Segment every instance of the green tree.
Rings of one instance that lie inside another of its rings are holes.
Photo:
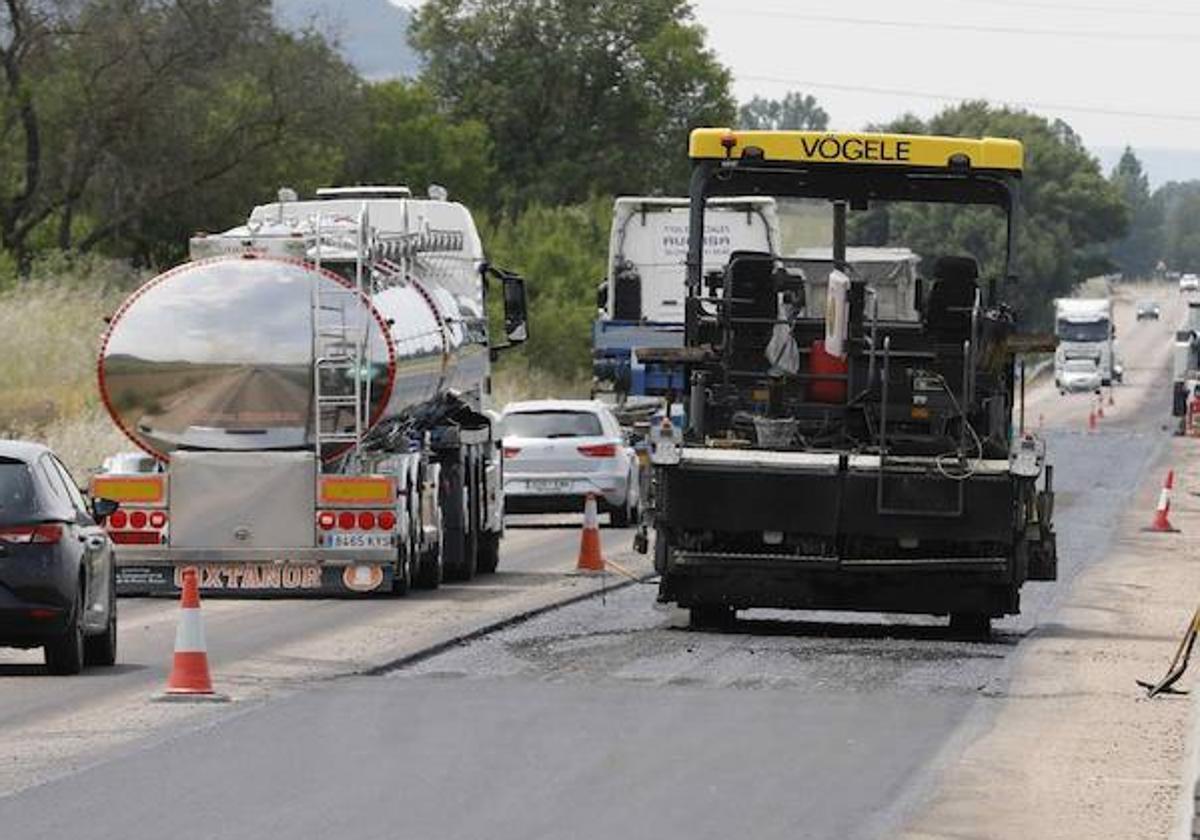
[[[1025,162],[1017,237],[1019,286],[1004,290],[1004,298],[1014,304],[1027,319],[1041,324],[1049,321],[1051,299],[1068,294],[1077,282],[1105,268],[1104,254],[1108,243],[1124,235],[1127,228],[1127,210],[1119,192],[1100,172],[1099,166],[1067,123],[974,100],[947,109],[926,122],[908,114],[885,126],[885,130],[937,135],[1016,138],[1024,142]],[[892,244],[909,246],[928,260],[947,253],[969,253],[977,257],[986,273],[996,278],[1002,269],[1005,236],[996,213],[986,208],[910,205],[880,209],[868,215],[860,230],[867,233],[862,244]]]
[[[531,328],[529,340],[514,358],[505,357],[507,363],[528,364],[564,379],[580,379],[590,372],[591,325],[596,313],[595,290],[605,271],[612,205],[612,198],[597,198],[581,204],[559,208],[534,204],[514,218],[504,217],[484,229],[484,240],[488,245],[489,257],[495,264],[520,270],[526,278]]]
[[[449,116],[433,92],[423,83],[396,80],[367,86],[359,126],[353,133],[363,140],[349,161],[342,180],[346,183],[405,183],[419,191],[434,183],[447,187],[453,197],[471,206],[487,203],[494,186],[496,172],[492,160],[492,146],[486,127],[477,120],[456,120]]]
[[[270,196],[283,181],[303,187],[329,181],[340,169],[346,113],[357,103],[359,79],[316,32],[285,33],[274,25],[269,0],[6,0],[0,15],[0,63],[10,68],[0,84],[0,244],[28,267],[33,251],[50,247],[82,251],[98,249],[155,262],[177,256],[194,228],[222,226],[241,220],[254,201]]]
[[[1161,235],[1162,257],[1169,267],[1176,270],[1195,272],[1200,270],[1200,181],[1168,183],[1157,189],[1152,198],[1153,204],[1162,219]]]
[[[738,127],[744,129],[783,130],[824,130],[828,127],[829,115],[817,102],[813,96],[791,91],[780,100],[771,100],[757,96],[740,106],[738,114]]]
[[[1113,244],[1111,251],[1111,258],[1127,277],[1146,277],[1151,275],[1161,255],[1162,217],[1162,206],[1152,200],[1148,179],[1138,158],[1130,147],[1126,147],[1121,157],[1110,176],[1110,180],[1122,198],[1128,210],[1130,223],[1127,235]]]
[[[573,0],[428,0],[416,14],[409,38],[427,60],[425,78],[459,119],[478,119],[487,126],[494,144],[494,160],[503,181],[496,203],[516,207],[535,202],[550,205],[580,202],[595,194],[683,190],[687,177],[686,136],[691,126],[730,123],[736,111],[729,92],[730,73],[716,61],[686,0],[608,0],[585,8]]]

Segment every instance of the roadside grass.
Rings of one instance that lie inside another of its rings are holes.
[[[105,327],[103,317],[111,315],[140,276],[125,267],[100,261],[90,261],[84,264],[59,263],[37,267],[32,278],[0,290],[0,435],[43,442],[55,449],[80,481],[110,453],[128,447],[128,443],[111,422],[100,403],[95,380],[96,355]]]
[[[494,369],[492,387],[492,408],[500,410],[511,401],[550,398],[569,399],[587,399],[590,393],[590,377],[584,375],[568,378],[552,374],[540,369],[534,368],[522,360],[515,359],[510,362],[503,363]]]
[[[104,317],[112,315],[127,295],[145,276],[118,264],[95,260],[72,264],[61,260],[36,267],[30,280],[0,285],[0,437],[25,439],[45,443],[57,452],[80,482],[110,454],[133,447],[109,418],[100,401],[95,378],[96,357],[105,328]],[[588,398],[590,386],[589,376],[561,377],[533,367],[524,359],[512,358],[494,368],[492,406],[498,410],[512,400],[543,398]]]

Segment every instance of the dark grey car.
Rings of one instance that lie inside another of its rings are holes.
[[[47,666],[52,673],[75,674],[86,665],[112,665],[116,662],[117,618],[113,546],[101,524],[117,505],[109,500],[93,500],[90,506],[61,462],[44,445],[0,440],[0,646],[27,648],[44,647]]]

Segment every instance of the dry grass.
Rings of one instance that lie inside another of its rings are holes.
[[[138,276],[109,264],[95,263],[73,269],[64,265],[44,267],[33,279],[0,291],[0,431],[1,435],[41,441],[55,449],[79,478],[99,464],[105,454],[130,447],[101,408],[95,380],[96,353],[105,327],[103,317],[114,311]]]
[[[590,391],[590,378],[583,376],[572,379],[565,379],[514,361],[503,365],[494,371],[492,390],[492,408],[502,409],[507,403],[518,400],[550,398],[588,398]]]
[[[100,402],[95,377],[96,356],[105,326],[103,318],[112,314],[131,289],[144,277],[113,265],[101,263],[78,267],[43,267],[32,280],[0,291],[0,436],[40,441],[54,449],[80,481],[110,453],[132,448],[132,444],[115,427]],[[494,372],[493,405],[498,409],[514,399],[588,397],[591,380],[584,376],[569,380],[550,375],[513,358]]]

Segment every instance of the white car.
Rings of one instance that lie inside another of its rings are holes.
[[[609,512],[613,526],[625,527],[637,520],[640,505],[638,460],[610,409],[600,402],[580,400],[542,400],[510,403],[502,414],[505,507],[506,513],[582,512],[587,494],[596,495],[599,510]]]
[[[1200,277],[1192,273],[1186,273],[1181,276],[1179,282],[1179,289],[1181,293],[1188,292],[1193,292],[1200,291]]]
[[[1101,387],[1101,376],[1098,367],[1093,361],[1085,359],[1072,359],[1067,361],[1058,375],[1057,382],[1060,392],[1090,392],[1098,391]]]

